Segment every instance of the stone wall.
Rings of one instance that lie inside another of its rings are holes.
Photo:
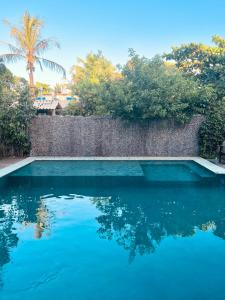
[[[31,155],[34,156],[198,156],[198,129],[204,117],[199,116],[195,116],[188,125],[178,125],[172,122],[166,121],[153,121],[143,126],[134,123],[130,124],[119,119],[113,119],[109,117],[92,117],[56,116],[38,116],[33,121],[30,132],[32,145]]]

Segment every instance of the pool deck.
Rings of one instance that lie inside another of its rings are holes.
[[[25,159],[23,158],[9,157],[10,158],[6,158],[0,159],[0,169],[10,166],[23,160]]]
[[[223,164],[219,164],[217,165],[225,169],[225,165]]]
[[[12,158],[0,160],[0,178],[14,171],[31,163],[35,161],[54,160],[87,160],[85,161],[92,160],[128,160],[126,161],[133,160],[158,160],[163,161],[163,160],[167,161],[178,160],[176,161],[188,160],[193,161],[204,167],[214,173],[220,175],[225,175],[225,166],[219,166],[207,160],[200,157],[27,157],[29,158],[22,159],[16,158]]]

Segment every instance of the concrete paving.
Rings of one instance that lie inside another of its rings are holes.
[[[24,159],[25,158],[8,157],[10,158],[6,158],[0,159],[0,169],[7,167]]]

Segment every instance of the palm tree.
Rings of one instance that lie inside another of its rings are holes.
[[[22,19],[22,27],[18,28],[12,25],[8,20],[4,22],[10,27],[10,31],[11,37],[16,41],[16,46],[11,44],[2,42],[8,46],[11,53],[4,54],[0,55],[0,61],[1,59],[5,62],[16,62],[20,60],[25,60],[27,65],[27,70],[29,74],[29,84],[32,91],[34,87],[34,78],[35,64],[38,64],[42,71],[44,66],[54,71],[62,73],[65,78],[66,74],[65,69],[60,65],[50,60],[41,57],[42,53],[44,52],[53,46],[55,46],[59,48],[59,44],[54,40],[49,38],[45,39],[41,39],[41,30],[43,26],[43,22],[39,19],[32,16],[26,11]]]

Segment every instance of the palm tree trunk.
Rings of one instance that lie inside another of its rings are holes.
[[[30,88],[34,88],[34,80],[33,71],[31,68],[29,71],[29,84]]]
[[[33,68],[33,64],[31,63],[30,62],[28,71],[29,73],[29,85],[32,98],[33,97],[35,96],[35,90],[34,81]]]

